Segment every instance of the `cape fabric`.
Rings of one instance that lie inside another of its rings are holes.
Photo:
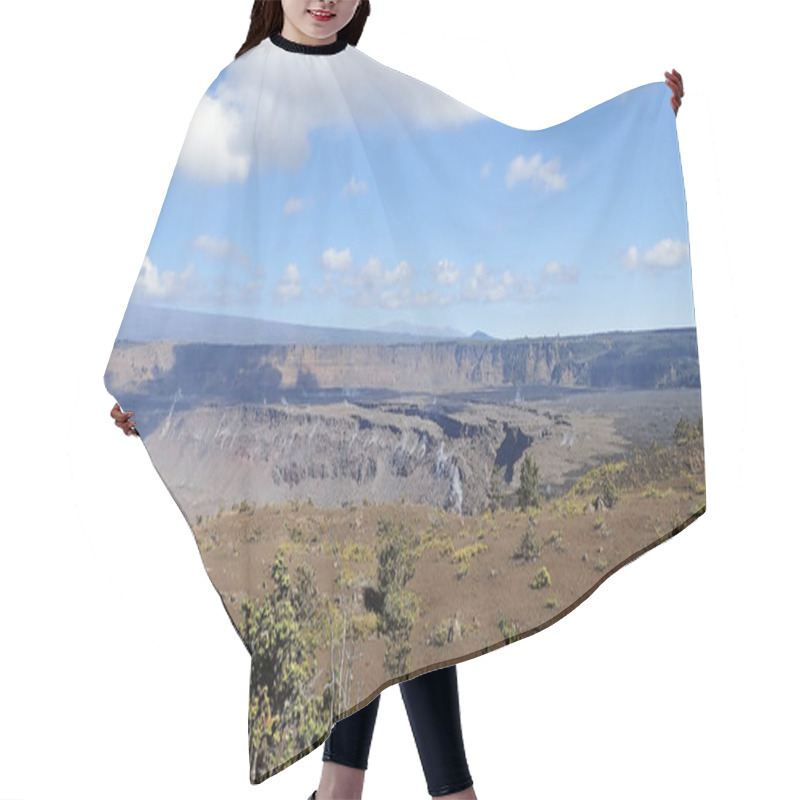
[[[104,384],[125,410],[134,410],[142,442],[195,537],[202,562],[252,660],[248,724],[252,783],[260,783],[323,744],[335,722],[365,706],[389,685],[484,654],[537,632],[569,613],[617,569],[680,531],[705,511],[703,431],[685,199],[670,88],[661,82],[638,87],[550,128],[531,132],[503,124],[404,74],[382,65],[342,40],[330,45],[300,46],[274,34],[224,68],[198,103],[108,364]]]

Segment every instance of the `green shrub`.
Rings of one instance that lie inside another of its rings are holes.
[[[619,492],[612,476],[612,470],[610,467],[603,470],[601,485],[601,497],[604,504],[607,508],[612,508],[619,501]]]
[[[517,625],[512,621],[508,620],[504,613],[502,614],[498,624],[502,635],[508,644],[519,638],[519,633]]]
[[[540,499],[538,493],[538,466],[530,455],[526,453],[521,467],[520,478],[520,482],[517,492],[517,499],[518,507],[524,511],[531,507],[539,508]]]
[[[518,551],[518,555],[526,561],[532,561],[537,559],[540,555],[541,547],[534,534],[536,522],[534,517],[529,516],[525,532],[523,534]]]
[[[502,472],[499,466],[495,465],[492,470],[488,492],[488,499],[489,509],[494,513],[502,507],[504,492],[504,482]]]
[[[547,568],[543,566],[534,577],[531,587],[538,590],[539,589],[551,586],[551,579]]]

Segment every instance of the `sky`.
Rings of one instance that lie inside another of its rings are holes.
[[[663,82],[639,86],[552,127],[530,131],[507,125],[472,109],[430,85],[383,66],[354,48],[328,57],[286,52],[267,41],[221,70],[197,105],[131,298],[141,304],[301,324],[364,329],[454,329],[468,336],[479,330],[499,339],[694,326],[694,317],[685,198],[670,91]]]

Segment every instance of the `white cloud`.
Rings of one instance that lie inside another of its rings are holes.
[[[205,234],[197,236],[191,243],[191,246],[202,251],[210,258],[223,261],[234,262],[247,266],[249,262],[247,255],[236,247],[230,239],[217,239]]]
[[[399,262],[395,267],[391,269],[384,266],[379,258],[372,256],[367,261],[357,272],[346,278],[345,285],[354,287],[361,291],[370,290],[388,286],[407,285],[410,281],[413,275],[410,265],[404,260]]]
[[[487,162],[482,166],[480,174],[482,178],[488,178],[491,171],[491,167],[490,162]]]
[[[378,257],[371,257],[359,269],[343,276],[342,285],[351,290],[345,299],[361,307],[376,306],[390,308],[398,308],[417,305],[419,301],[419,295],[413,292],[411,286],[415,274],[406,260],[399,261],[392,269],[384,266]]]
[[[301,277],[299,269],[295,263],[290,263],[284,272],[275,289],[275,298],[283,304],[300,297],[302,293]]]
[[[409,264],[404,260],[397,264],[395,268],[384,272],[384,279],[387,284],[394,285],[399,283],[406,284],[411,280],[413,273]]]
[[[577,267],[573,266],[568,268],[556,261],[551,261],[544,266],[542,270],[542,277],[545,282],[568,283],[577,283],[579,271]]]
[[[354,196],[366,192],[368,188],[366,182],[356,180],[355,176],[352,176],[341,192],[343,196]]]
[[[352,264],[352,256],[349,247],[339,251],[332,247],[324,251],[321,258],[323,266],[326,270],[337,272],[348,271]]]
[[[389,69],[355,48],[349,50],[346,58],[309,60],[301,69],[288,69],[288,59],[296,60],[296,54],[287,53],[266,40],[225,67],[198,104],[178,160],[178,170],[192,179],[211,182],[244,181],[253,165],[298,169],[306,163],[310,154],[309,134],[317,128],[330,126],[348,129],[354,122],[360,126],[385,125],[387,132],[398,131],[405,136],[410,129],[443,129],[482,119],[481,114],[437,89],[397,71]],[[358,92],[348,92],[344,87],[359,86]]]
[[[454,262],[447,259],[441,259],[434,268],[436,283],[443,285],[451,285],[456,284],[460,276],[460,271]]]
[[[283,211],[285,215],[290,215],[298,212],[304,209],[305,205],[305,201],[300,198],[291,198],[284,203]]]
[[[197,298],[202,292],[203,286],[202,282],[194,273],[194,264],[190,262],[184,270],[180,272],[168,270],[161,270],[146,256],[139,273],[134,289],[134,294],[140,299],[165,301],[178,300],[185,301],[190,298]]]
[[[515,282],[510,270],[504,270],[501,276],[497,277],[488,270],[482,262],[478,262],[473,267],[472,273],[464,280],[461,286],[461,295],[464,300],[474,301],[495,302],[505,299]]]
[[[676,240],[666,238],[661,240],[642,254],[634,244],[630,246],[621,259],[623,266],[633,270],[655,273],[679,267],[686,262],[689,256],[689,248],[687,243]]]
[[[535,281],[528,277],[513,272],[507,268],[501,271],[493,271],[487,268],[484,263],[479,262],[474,265],[470,274],[461,281],[460,288],[460,300],[465,301],[492,303],[504,301],[529,301],[535,298],[538,293]]]
[[[214,97],[207,94],[200,101],[194,115],[179,155],[176,171],[181,171],[194,180],[210,182],[243,181],[249,172],[252,155],[243,134],[244,120],[240,111],[232,104],[227,103],[223,97]]]
[[[541,184],[548,190],[562,190],[566,188],[566,176],[560,172],[560,157],[554,157],[544,163],[541,154],[537,153],[528,159],[518,155],[509,165],[506,175],[506,185],[510,190],[518,181],[530,181],[533,186]]]
[[[340,251],[330,248],[323,255],[322,261],[325,267],[322,282],[311,287],[314,294],[322,298],[336,296],[348,303],[362,307],[378,307],[394,309],[435,305],[443,306],[452,302],[452,298],[430,289],[413,289],[415,272],[407,261],[402,260],[392,267],[384,266],[380,258],[373,256],[355,270],[349,248]]]

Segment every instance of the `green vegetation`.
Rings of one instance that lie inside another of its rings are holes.
[[[375,553],[369,545],[358,542],[349,541],[341,549],[340,553],[343,560],[348,561],[352,561],[360,563],[369,563],[375,561]]]
[[[476,629],[474,624],[462,625],[458,619],[458,611],[454,617],[450,617],[442,618],[438,624],[432,631],[428,639],[429,644],[436,647],[442,647],[460,637],[465,633]]]
[[[521,466],[520,479],[520,484],[517,490],[517,500],[518,506],[521,510],[526,511],[530,507],[538,508],[540,504],[540,498],[538,492],[538,466],[531,456],[526,452]]]
[[[675,493],[672,487],[668,487],[662,490],[658,489],[652,480],[645,488],[642,494],[642,498],[648,498],[663,499]]]
[[[447,643],[450,635],[451,621],[446,619],[441,621],[432,633],[429,639],[430,643],[434,646],[441,647]]]
[[[492,469],[488,493],[489,510],[493,513],[497,511],[502,507],[504,495],[504,481],[501,468],[495,464]]]
[[[612,507],[619,500],[619,491],[617,485],[617,476],[625,474],[629,467],[628,463],[624,461],[617,462],[607,462],[590,470],[577,481],[563,496],[554,498],[549,504],[553,512],[565,518],[584,515],[587,503],[594,504],[597,499],[601,499],[606,507]]]
[[[386,517],[380,517],[378,524],[378,537],[380,544],[378,555],[378,591],[382,600],[378,632],[389,639],[383,667],[393,676],[407,672],[407,657],[411,650],[410,637],[420,605],[414,593],[404,587],[414,575],[420,539],[403,521],[395,522]]]
[[[245,643],[251,654],[251,689],[248,725],[251,748],[252,776],[258,776],[271,769],[321,737],[327,729],[324,708],[331,698],[309,692],[307,688],[316,668],[314,654],[319,618],[319,605],[313,572],[305,566],[298,567],[296,583],[293,587],[283,552],[276,555],[271,571],[273,590],[260,602],[247,598],[242,603],[243,622],[242,630]]]
[[[702,415],[696,424],[691,422],[688,418],[681,416],[676,424],[674,432],[674,437],[676,444],[681,445],[702,437]]]
[[[568,549],[566,544],[560,531],[556,530],[552,530],[550,536],[545,541],[545,545],[552,545],[557,552],[564,552]]]
[[[255,510],[254,506],[246,500],[244,498],[238,505],[236,504],[233,505],[231,510],[236,511],[241,514],[247,514],[252,515]]]
[[[353,639],[360,640],[367,640],[373,638],[378,635],[379,623],[379,616],[374,612],[368,612],[350,619],[350,630]]]
[[[263,537],[264,533],[262,526],[257,526],[249,532],[245,540],[249,543],[255,542],[259,540]]]
[[[529,516],[525,531],[522,537],[519,548],[517,552],[517,556],[522,558],[526,561],[532,561],[537,559],[540,554],[541,546],[535,536],[536,519],[532,516]]]
[[[619,501],[619,492],[615,482],[610,471],[604,471],[601,486],[601,498],[604,504],[608,508],[612,508]]]
[[[303,533],[302,529],[299,524],[296,524],[291,526],[289,530],[289,534],[291,541],[296,543],[301,541],[303,537]]]
[[[531,584],[531,588],[535,589],[539,589],[551,586],[551,579],[547,568],[543,566],[535,576]]]
[[[519,630],[517,625],[512,621],[508,620],[505,614],[502,614],[498,623],[500,631],[507,644],[511,643],[519,638]]]
[[[452,552],[451,557],[452,562],[458,565],[458,570],[457,575],[459,579],[465,577],[469,572],[472,559],[475,555],[488,550],[488,546],[481,542],[477,542]]]

